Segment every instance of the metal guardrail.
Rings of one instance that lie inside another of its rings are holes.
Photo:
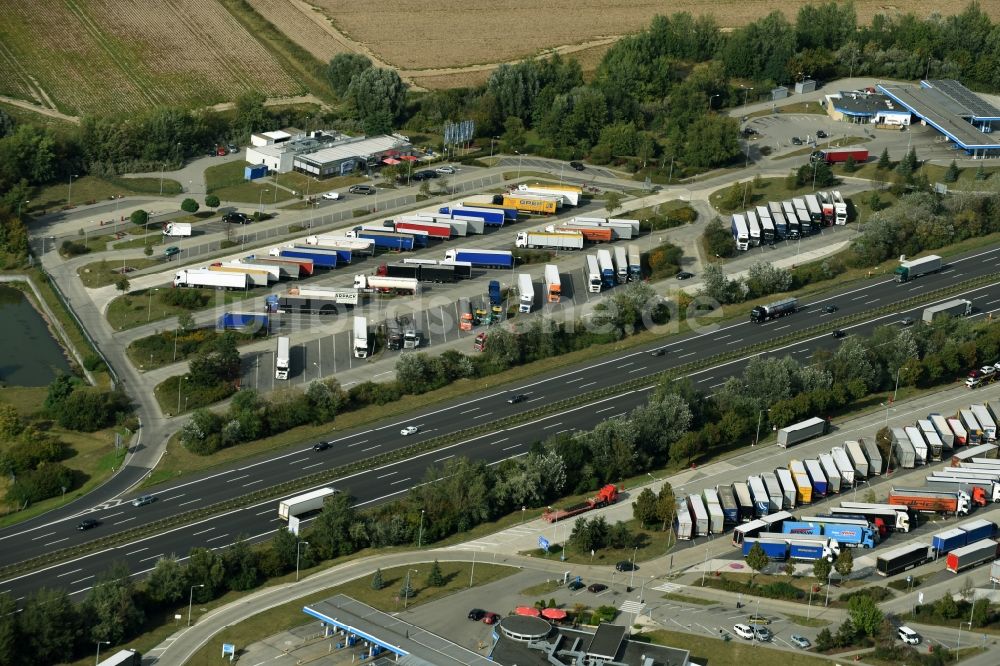
[[[334,481],[340,478],[403,460],[469,439],[492,433],[610,396],[649,387],[665,379],[677,377],[733,360],[761,353],[780,346],[912,307],[982,285],[1000,283],[1000,271],[968,280],[894,303],[808,327],[768,341],[745,346],[699,360],[689,362],[665,371],[632,379],[615,385],[597,389],[540,407],[448,434],[435,437],[413,445],[254,491],[236,498],[179,514],[76,546],[59,550],[16,563],[0,567],[0,578],[20,574],[100,550],[112,548],[204,518],[243,508],[250,505],[286,496],[304,488]]]

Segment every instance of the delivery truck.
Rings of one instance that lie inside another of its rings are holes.
[[[885,464],[882,457],[875,439],[869,439],[859,438],[858,441],[861,445],[866,455],[869,465],[869,476],[877,476],[882,474],[885,468]]]
[[[511,270],[514,266],[514,259],[511,251],[505,251],[474,249],[448,249],[445,255],[446,261],[458,261],[469,262],[474,268],[494,268]]]
[[[166,237],[190,237],[192,234],[192,227],[190,223],[168,222],[163,229],[163,235]]]
[[[755,306],[750,313],[750,321],[756,323],[761,323],[788,315],[794,313],[797,309],[797,298],[788,298],[761,306]]]
[[[222,315],[217,319],[216,328],[219,330],[230,330],[245,331],[249,330],[253,332],[267,331],[269,323],[269,318],[267,314],[257,313],[229,312]]]
[[[773,472],[763,472],[760,476],[774,511],[778,511],[788,507],[784,507],[784,495],[777,477]]]
[[[251,287],[251,277],[244,273],[236,273],[213,271],[206,268],[186,269],[176,272],[173,281],[173,287],[213,288],[218,289],[238,289],[245,290]]]
[[[286,521],[293,517],[300,517],[306,514],[321,510],[326,500],[337,492],[334,488],[326,487],[311,491],[307,493],[286,499],[280,501],[278,509],[279,518]]]
[[[917,465],[926,465],[929,459],[929,449],[919,428],[914,426],[906,426],[904,429],[907,438],[913,447],[915,454],[915,461]]]
[[[823,472],[822,467],[817,459],[806,459],[803,462],[812,486],[814,498],[823,498],[829,493],[829,484]]]
[[[584,234],[574,231],[564,231],[560,232],[518,232],[516,236],[515,247],[536,249],[537,248],[559,250],[579,250],[583,248],[584,242]]]
[[[519,184],[517,189],[519,193],[530,193],[562,197],[565,203],[574,206],[578,206],[582,197],[583,191],[581,187],[577,186],[566,185],[548,184],[536,182]]]
[[[630,281],[636,281],[641,280],[642,276],[641,261],[641,254],[638,245],[630,244],[627,247],[628,252],[629,278]]]
[[[713,488],[706,488],[703,492],[703,497],[709,520],[709,531],[713,534],[721,534],[724,530],[725,519],[717,491]]]
[[[597,258],[601,274],[602,282],[605,287],[612,287],[617,283],[615,271],[610,251],[606,249],[600,249],[597,253]]]
[[[561,279],[557,265],[546,264],[544,273],[546,301],[550,303],[556,303],[560,302],[561,294]]]
[[[911,523],[909,510],[906,506],[852,502],[842,502],[840,507],[831,507],[828,511],[829,515],[840,516],[862,516],[874,524],[878,525],[880,521],[888,531],[906,533],[910,531]]]
[[[985,539],[947,553],[946,562],[946,570],[956,574],[965,570],[996,559],[1000,545],[994,539]]]
[[[354,288],[360,290],[369,290],[383,293],[416,294],[419,290],[419,281],[413,278],[400,278],[384,276],[374,276],[361,274],[354,277]]]
[[[969,513],[971,499],[969,495],[961,491],[953,492],[930,491],[923,489],[891,488],[887,501],[891,505],[905,506],[912,511],[946,514],[966,515]]]
[[[688,505],[683,497],[678,499],[674,523],[676,540],[691,540],[694,536],[694,526]]]
[[[796,505],[811,504],[813,497],[812,484],[810,480],[804,464],[800,461],[796,460],[789,460],[789,471],[791,472],[796,488]]]
[[[782,448],[786,448],[815,437],[823,435],[826,431],[827,423],[825,419],[818,417],[814,417],[805,421],[788,426],[779,430],[777,436],[777,445]]]
[[[876,573],[885,577],[893,576],[931,561],[933,557],[933,551],[930,545],[923,543],[914,543],[880,554],[876,559]]]
[[[755,516],[761,517],[777,510],[777,507],[771,505],[771,500],[761,479],[759,476],[750,476],[747,480],[747,485],[754,503]]]
[[[734,482],[732,488],[734,498],[739,506],[740,516],[741,521],[745,522],[753,520],[755,511],[753,501],[750,495],[749,488],[745,482]]]
[[[863,165],[869,159],[869,151],[866,149],[839,149],[837,150],[818,150],[813,152],[810,157],[811,162],[822,162],[829,164],[845,163],[853,158],[854,162],[859,165]]]
[[[588,288],[589,293],[598,293],[601,291],[603,282],[601,276],[599,264],[596,256],[588,254],[586,257],[586,265]]]
[[[353,335],[352,342],[354,358],[367,358],[370,350],[370,346],[368,337],[369,331],[366,317],[362,316],[355,316],[353,323]]]
[[[972,314],[973,309],[971,301],[964,299],[954,299],[943,303],[929,307],[923,310],[922,317],[922,321],[927,324],[933,323],[935,319],[942,316],[963,317]]]
[[[375,244],[373,240],[369,239],[346,236],[322,235],[313,235],[305,238],[305,244],[321,247],[328,247],[348,249],[354,254],[363,255],[370,255],[374,254]]]
[[[531,277],[528,273],[519,273],[518,279],[519,313],[530,313],[532,309],[534,301],[534,290]]]
[[[277,348],[275,358],[275,379],[280,380],[287,380],[290,368],[290,339],[286,336],[279,336],[277,340]]]
[[[920,276],[940,271],[942,267],[942,260],[940,256],[936,255],[929,255],[918,259],[910,260],[902,260],[899,266],[894,269],[895,281],[899,283],[907,282]]]

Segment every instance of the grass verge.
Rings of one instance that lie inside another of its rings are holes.
[[[207,191],[217,196],[224,202],[234,202],[258,204],[272,204],[286,201],[296,198],[289,191],[280,187],[276,188],[271,178],[248,181],[244,180],[244,170],[246,163],[242,161],[234,161],[209,167],[204,171]],[[278,185],[286,186],[283,177],[279,175]]]
[[[625,525],[636,540],[638,547],[633,546],[619,549],[608,547],[601,550],[592,555],[590,551],[584,552],[568,546],[568,540],[573,527],[573,519],[568,519],[555,524],[553,528],[554,534],[547,554],[539,548],[518,553],[525,556],[544,558],[559,558],[568,563],[575,564],[600,565],[632,560],[634,555],[636,563],[646,561],[663,556],[675,542],[671,539],[672,531],[659,531],[643,527],[637,520],[624,521]],[[564,498],[559,504],[566,506],[574,504],[577,499],[585,499],[585,495],[578,498]],[[641,582],[643,576],[637,572],[635,579]],[[632,576],[628,571],[621,576]],[[562,544],[567,544],[564,552]]]
[[[821,142],[814,148],[811,146],[777,156],[773,159],[780,160],[795,157],[807,156],[818,150],[832,150],[869,141],[866,137],[849,136],[845,137],[842,136],[838,139],[834,138]]]
[[[762,109],[745,115],[748,119],[757,117],[781,114],[790,114],[794,113],[803,114],[827,115],[825,109],[817,102],[797,102],[778,106],[773,111],[769,109]]]
[[[105,178],[94,176],[85,176],[73,179],[71,195],[68,182],[50,185],[37,190],[26,210],[30,213],[43,215],[49,212],[72,205],[76,206],[110,200],[114,195],[160,195],[160,178]],[[163,179],[163,196],[172,196],[182,192],[180,184],[176,180]]]
[[[170,289],[165,286],[151,289],[153,293],[150,297],[150,289],[139,290],[117,297],[110,302],[106,315],[108,322],[118,331],[177,316],[182,313],[196,311],[172,304],[164,300],[164,296]],[[198,289],[188,290],[208,295],[208,305],[197,310],[223,306],[258,296],[263,292],[263,288],[244,291],[221,291],[213,289]]]
[[[650,631],[633,638],[639,640],[647,640],[652,643],[686,650],[701,663],[706,663],[710,665],[735,664],[742,666],[773,666],[777,653],[770,649],[759,649],[751,642],[736,638],[729,641],[718,640],[694,633],[685,633],[662,630]],[[823,657],[809,655],[801,652],[781,651],[780,658],[782,666],[830,666],[831,662]]]
[[[122,264],[116,261],[103,260],[81,266],[77,271],[79,277],[84,285],[89,288],[99,288],[113,284],[115,280],[122,272]],[[133,271],[144,269],[162,263],[162,258],[135,258],[127,260],[126,266]]]
[[[685,603],[699,605],[714,605],[718,603],[718,601],[676,593],[666,593],[661,597],[664,599],[672,600]]]

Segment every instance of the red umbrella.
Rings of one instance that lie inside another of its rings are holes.
[[[517,607],[515,611],[516,615],[526,616],[537,617],[541,614],[539,610],[533,607]]]
[[[541,611],[541,615],[547,619],[556,620],[564,620],[567,616],[567,612],[561,609],[555,608],[547,608]]]

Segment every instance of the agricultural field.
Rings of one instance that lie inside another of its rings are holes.
[[[324,15],[302,0],[247,0],[251,7],[295,43],[323,63],[328,62],[335,54],[349,51],[348,47]]]
[[[202,105],[231,100],[248,90],[259,90],[270,96],[288,96],[303,92],[303,88],[279,63],[277,59],[216,0],[169,0],[153,3],[136,0],[68,0],[58,3],[47,3],[43,11],[34,3],[0,0],[0,95],[25,98],[76,116],[90,112],[123,112],[163,104]]]
[[[763,16],[776,8],[782,9],[792,21],[799,8],[810,0],[718,0],[710,4],[701,0],[679,0],[666,4],[659,0],[501,0],[491,3],[456,3],[445,0],[383,0],[374,12],[369,5],[345,0],[309,0],[325,12],[344,35],[410,76],[417,78],[417,70],[430,70],[506,62],[545,52],[557,47],[584,44],[604,38],[620,36],[646,27],[654,15],[684,11],[697,15],[710,11],[722,27],[736,27]],[[913,12],[919,16],[963,11],[966,3],[956,3],[945,8],[932,0],[912,0],[904,4],[888,5],[876,0],[855,0],[859,23],[868,23],[875,13]],[[982,8],[994,18],[1000,17],[1000,3],[982,3]],[[425,72],[428,77],[446,72]]]

